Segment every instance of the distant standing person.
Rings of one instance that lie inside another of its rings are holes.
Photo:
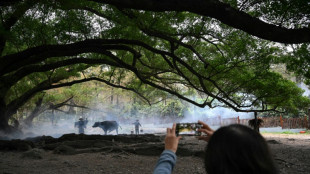
[[[135,134],[138,135],[139,133],[139,127],[142,127],[139,121],[140,120],[136,120],[133,124],[135,125]]]
[[[85,129],[88,122],[87,117],[85,121],[82,117],[80,117],[78,122],[75,122],[75,127],[78,127],[79,131],[78,130],[79,134],[84,134],[84,129]]]

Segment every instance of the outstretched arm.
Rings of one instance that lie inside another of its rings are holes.
[[[176,160],[177,158],[175,153],[169,150],[164,150],[161,155],[155,167],[153,174],[171,174],[176,163]]]
[[[165,140],[165,149],[161,155],[155,167],[153,174],[170,174],[172,171],[176,162],[177,157],[176,156],[175,154],[177,150],[179,141],[181,137],[176,137],[175,132],[176,128],[176,124],[174,123],[172,128],[167,128],[167,134]]]

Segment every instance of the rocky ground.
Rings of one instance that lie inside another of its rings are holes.
[[[46,136],[27,139],[27,141],[22,140],[0,141],[0,173],[7,174],[31,173],[35,174],[40,173],[52,174],[56,173],[60,174],[64,173],[85,174],[89,173],[94,174],[98,173],[111,174],[143,174],[152,173],[154,167],[158,158],[164,147],[163,140],[165,135],[158,135],[148,134],[136,136],[132,135],[105,136],[97,135],[85,135],[67,134],[57,139]],[[292,135],[278,134],[270,134],[264,133],[263,135],[268,142],[282,174],[306,174],[310,172],[310,136],[296,134]],[[186,136],[181,140],[177,154],[178,160],[173,173],[183,174],[205,174],[202,156],[206,143],[203,141],[198,141],[192,136]]]

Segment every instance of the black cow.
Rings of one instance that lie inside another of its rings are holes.
[[[109,133],[114,130],[116,130],[116,134],[118,134],[118,127],[120,127],[121,128],[117,122],[115,121],[105,121],[101,122],[95,122],[93,126],[92,126],[93,128],[98,127],[102,128],[105,134],[106,135],[107,135],[107,131],[109,131]]]

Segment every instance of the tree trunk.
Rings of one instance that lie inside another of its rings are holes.
[[[114,97],[114,92],[112,87],[111,91],[110,104],[113,105]]]
[[[119,95],[116,95],[116,106],[119,107]]]
[[[8,124],[8,119],[7,119],[5,114],[2,112],[0,114],[0,130],[1,132],[10,133],[12,131],[13,127]]]
[[[52,110],[51,119],[52,125],[56,125],[55,111],[54,109]]]
[[[0,99],[0,131],[2,131],[6,133],[10,132],[12,128],[8,123],[8,116],[6,114],[6,110],[7,112],[6,106],[4,100]]]
[[[35,108],[31,113],[24,121],[25,125],[29,127],[33,126],[32,125],[33,119],[38,116],[38,115],[42,113],[42,107],[43,97],[40,97],[37,102],[36,100],[36,102],[35,104],[36,104]]]
[[[308,129],[310,129],[310,108],[308,108]]]
[[[257,112],[254,112],[254,120],[255,118],[254,125],[254,130],[258,132],[259,132],[259,127],[258,123]]]
[[[75,103],[74,100],[70,100],[70,104],[68,112],[68,114],[75,115],[77,114],[76,110],[74,108]],[[56,109],[55,107],[54,109]]]

